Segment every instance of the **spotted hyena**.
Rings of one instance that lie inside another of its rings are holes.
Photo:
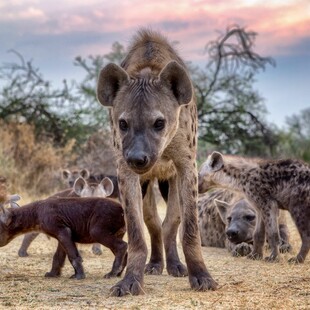
[[[222,189],[216,189],[199,195],[198,204],[198,215],[199,229],[201,238],[202,246],[218,247],[222,248],[226,247],[233,256],[243,256],[248,255],[252,251],[253,237],[256,224],[256,218],[257,216],[255,208],[244,199],[242,195],[234,192]],[[289,252],[291,249],[289,242],[289,235],[284,210],[280,210],[279,220],[280,245],[279,249],[281,253]]]
[[[112,193],[114,189],[113,183],[110,179],[106,177],[98,183],[93,183],[89,182],[82,177],[78,177],[75,181],[72,188],[67,189],[60,192],[58,192],[48,198],[63,197],[68,197],[72,198],[83,197],[97,197],[104,198],[109,197]],[[28,257],[29,255],[27,251],[31,244],[39,234],[39,232],[28,232],[24,237],[21,245],[18,251],[18,255],[21,257]],[[100,244],[94,243],[92,247],[92,252],[96,255],[101,255],[102,253]]]
[[[143,217],[146,212],[150,222],[155,211],[147,209],[142,210],[141,184],[155,179],[168,181],[169,189],[167,215],[163,225],[163,236],[167,259],[167,270],[174,270],[177,275],[179,267],[183,276],[187,273],[180,262],[176,249],[176,237],[180,215],[183,229],[182,243],[191,287],[196,290],[216,289],[216,283],[206,269],[201,252],[197,218],[197,175],[196,158],[197,136],[197,113],[193,87],[185,64],[168,40],[158,33],[143,28],[134,37],[127,54],[121,65],[109,64],[101,71],[98,82],[97,96],[101,104],[110,108],[110,118],[116,155],[119,187],[122,203],[125,210],[129,244],[128,263],[125,277],[112,288],[112,295],[121,296],[128,293],[135,295],[143,293],[143,277],[147,254],[147,248],[143,231]],[[151,234],[152,248],[159,247],[154,253],[160,253],[159,246],[162,240],[160,222],[154,220]],[[161,265],[161,255],[152,257],[148,265],[148,269],[156,268]]]
[[[296,225],[301,237],[302,243],[300,250],[296,257],[290,259],[290,262],[302,263],[305,259],[310,247],[310,166],[300,161],[288,159],[282,160],[249,160],[245,158],[232,156],[225,156],[217,152],[213,152],[202,166],[199,173],[200,181],[209,187],[216,186],[220,186],[233,189],[243,193],[247,199],[258,211],[257,223],[255,228],[253,250],[248,257],[256,259],[263,257],[263,246],[265,238],[265,228],[269,245],[271,249],[271,255],[265,259],[272,262],[278,258],[279,235],[278,218],[279,209],[285,209],[289,211]]]
[[[63,178],[66,182],[68,186],[72,188],[74,184],[74,183],[79,177],[83,177],[84,179],[88,179],[90,175],[88,170],[86,169],[70,169],[72,170],[67,169],[63,169],[62,172],[62,176]]]

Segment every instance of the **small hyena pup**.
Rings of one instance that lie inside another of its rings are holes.
[[[104,276],[106,278],[120,276],[126,265],[127,253],[127,243],[122,240],[126,231],[123,210],[120,204],[110,199],[93,197],[79,198],[81,197],[63,198],[59,198],[55,197],[33,202],[18,208],[4,208],[0,203],[0,247],[4,246],[11,242],[14,238],[22,234],[33,231],[40,231],[58,240],[58,246],[53,258],[51,271],[45,274],[46,277],[56,277],[60,276],[67,256],[74,270],[74,273],[71,278],[80,279],[85,278],[82,259],[75,243],[82,243],[87,244],[98,242],[110,249],[115,256],[111,271]]]
[[[48,198],[63,197],[98,197],[105,198],[110,196],[113,191],[113,185],[112,181],[108,178],[104,178],[100,183],[91,183],[87,182],[84,178],[78,177],[75,181],[73,187],[62,191],[58,192]],[[39,232],[32,232],[25,234],[21,246],[18,251],[18,255],[21,257],[28,257],[29,255],[27,251],[30,245],[39,234]],[[92,245],[92,252],[96,255],[101,255],[102,253],[100,244],[96,243]]]
[[[217,152],[213,152],[202,166],[199,173],[201,187],[220,187],[229,188],[242,193],[247,199],[258,211],[257,223],[255,228],[253,250],[249,256],[251,259],[258,259],[262,258],[263,252],[263,246],[265,238],[265,230],[271,251],[271,255],[265,259],[272,262],[278,258],[279,246],[279,236],[278,217],[279,209],[284,209],[289,211],[296,225],[302,240],[302,244],[299,252],[296,257],[290,259],[289,262],[303,263],[309,251],[310,245],[310,166],[300,161],[288,159],[284,160],[256,160],[248,159],[236,156],[225,156]]]
[[[200,233],[202,242],[202,246],[221,247],[226,247],[233,256],[246,256],[252,251],[253,243],[253,238],[256,222],[256,210],[240,194],[230,191],[222,189],[216,189],[199,195],[198,201],[199,223]],[[291,247],[289,243],[289,238],[285,215],[282,209],[279,218],[280,244],[280,252],[282,253],[290,251]]]
[[[89,171],[86,169],[70,169],[72,170],[67,169],[63,169],[62,172],[62,176],[64,180],[68,185],[68,186],[72,188],[74,184],[74,183],[79,177],[83,177],[84,179],[88,179],[90,175]]]

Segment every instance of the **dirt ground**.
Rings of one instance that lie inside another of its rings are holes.
[[[113,261],[113,256],[108,249],[104,248],[102,256],[95,256],[91,251],[91,245],[83,245],[79,246],[83,256],[86,279],[82,280],[68,279],[74,273],[71,266],[67,260],[62,276],[54,279],[44,278],[44,274],[51,268],[52,256],[56,248],[56,241],[41,234],[32,244],[29,249],[30,256],[26,258],[18,257],[17,252],[22,240],[22,236],[15,239],[8,245],[0,249],[0,309],[7,309],[142,309],[310,309],[310,255],[303,265],[291,265],[286,262],[292,254],[282,254],[279,263],[269,263],[261,261],[252,261],[245,258],[233,258],[225,249],[209,248],[203,248],[203,255],[208,269],[219,284],[219,288],[215,291],[199,292],[192,291],[189,286],[188,278],[174,278],[167,275],[166,271],[160,276],[145,276],[145,294],[140,296],[127,296],[119,298],[109,296],[109,288],[116,283],[119,279],[103,279],[103,274],[109,272]],[[290,221],[291,240],[296,254],[300,244],[298,233]],[[179,246],[179,253],[184,263],[181,246]],[[161,206],[160,211],[161,215],[165,213],[165,208]]]

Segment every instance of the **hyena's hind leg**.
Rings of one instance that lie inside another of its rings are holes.
[[[310,247],[310,220],[309,222],[310,214],[310,205],[305,205],[307,206],[300,206],[291,212],[292,217],[295,222],[295,223],[300,235],[302,243],[300,250],[296,257],[289,259],[289,262],[294,263],[303,263],[309,251]]]
[[[161,220],[158,214],[157,209],[153,184],[152,180],[151,182],[147,182],[142,185],[143,205],[143,211],[144,221],[146,225],[150,235],[151,241],[151,254],[149,262],[145,265],[145,274],[149,274],[156,275],[162,274],[164,266],[163,249],[162,226]]]
[[[26,233],[25,235],[22,242],[20,249],[19,248],[18,253],[19,257],[25,257],[29,256],[28,252],[27,251],[29,247],[32,242],[32,241],[40,234],[36,232]]]
[[[279,213],[279,217],[278,221],[279,225],[279,232],[280,238],[279,249],[280,253],[287,253],[291,252],[292,248],[291,244],[289,242],[289,233],[287,225],[286,217],[286,213],[284,210],[280,210]]]
[[[177,249],[177,236],[178,230],[180,223],[180,213],[179,200],[177,180],[176,175],[169,180],[169,191],[167,203],[167,211],[166,216],[163,223],[163,228],[164,242],[166,257],[167,270],[168,274],[177,277],[183,277],[189,275],[186,267],[180,260]]]

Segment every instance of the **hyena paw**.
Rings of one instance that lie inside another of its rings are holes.
[[[184,277],[188,275],[188,272],[186,266],[180,262],[168,263],[167,261],[167,270],[168,274],[173,276],[176,277]]]
[[[293,257],[288,260],[289,263],[294,264],[299,264],[304,262],[304,259],[303,258],[299,258],[297,255],[297,257]]]
[[[51,277],[49,278],[55,277],[59,277],[60,275],[60,273],[58,272],[54,272],[50,271],[52,272],[47,272],[45,273],[45,277]]]
[[[288,243],[282,243],[284,244],[280,244],[279,249],[280,253],[290,253],[292,250],[292,246]]]
[[[77,274],[73,274],[70,278],[70,279],[74,279],[78,280],[85,279],[85,274],[83,273],[79,273]]]
[[[97,255],[99,255],[97,256],[102,255],[103,252],[102,251],[99,245],[94,244],[92,247],[92,250],[93,254]]]
[[[121,274],[122,273],[117,273],[113,271],[111,271],[103,276],[105,277],[103,278],[108,279],[114,277],[120,276]]]
[[[163,271],[163,265],[160,261],[159,263],[150,263],[146,264],[144,273],[150,275],[161,275]]]
[[[245,256],[249,255],[252,251],[253,246],[247,243],[243,242],[241,243],[236,245],[232,252],[232,255],[235,257]]]
[[[250,259],[254,260],[258,260],[262,259],[263,255],[260,253],[254,252],[252,251],[251,253],[247,255],[247,258]]]
[[[142,280],[138,280],[134,275],[126,275],[125,278],[120,281],[110,289],[110,296],[120,297],[128,294],[133,295],[140,295],[144,294],[143,285],[143,284]]]
[[[28,257],[29,255],[27,252],[27,251],[20,249],[18,252],[18,256],[21,257]]]
[[[217,288],[218,284],[211,276],[208,272],[201,272],[200,274],[192,275],[189,276],[189,280],[191,288],[196,291],[203,291],[210,290],[214,290]]]
[[[271,263],[278,262],[279,262],[279,260],[278,256],[275,256],[271,255],[266,257],[265,256],[264,261]]]

